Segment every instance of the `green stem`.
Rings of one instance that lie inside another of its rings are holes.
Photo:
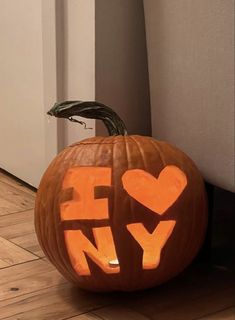
[[[73,116],[80,116],[85,118],[98,119],[103,121],[110,135],[127,135],[127,131],[124,123],[120,117],[109,107],[101,103],[94,101],[88,101],[84,102],[80,101],[66,101],[61,103],[56,103],[48,112],[49,115],[54,116],[60,118],[66,118],[73,122],[77,122],[81,124],[85,124],[84,122],[74,119]]]

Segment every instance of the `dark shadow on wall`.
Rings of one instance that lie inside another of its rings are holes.
[[[151,121],[147,56],[143,2],[142,0],[100,0],[95,2],[95,26],[96,52],[95,56],[96,88],[96,100],[110,106],[119,114],[126,124],[129,134],[151,135]],[[107,135],[106,128],[97,120],[96,135]]]

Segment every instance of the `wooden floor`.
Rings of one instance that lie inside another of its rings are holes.
[[[229,246],[225,248],[224,233],[218,228],[215,244],[216,257],[209,263],[195,263],[177,278],[157,288],[140,292],[124,294],[119,293],[105,294],[96,294],[83,291],[75,288],[66,281],[45,258],[39,246],[35,235],[33,223],[33,212],[35,193],[12,178],[0,172],[0,319],[17,320],[56,320],[69,319],[74,320],[97,319],[126,320],[143,320],[147,319],[166,320],[189,320],[193,319],[216,320],[223,319],[230,320],[235,319],[235,310],[234,305],[235,299],[233,265],[230,258],[234,253]],[[226,223],[227,211],[225,210],[222,221],[217,224],[221,226]],[[229,204],[227,209],[231,211]],[[233,237],[234,227],[231,234]]]

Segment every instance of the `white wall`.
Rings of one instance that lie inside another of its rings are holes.
[[[53,19],[53,0],[49,5],[46,1],[16,0],[0,0],[0,64],[1,68],[0,77],[0,99],[1,103],[0,134],[0,167],[10,172],[20,178],[35,186],[38,184],[41,175],[49,161],[56,154],[56,129],[54,124],[48,125],[46,119],[45,111],[55,98],[55,89],[52,84],[54,78],[49,76],[54,69],[53,60],[53,27],[50,23],[51,18]],[[44,23],[47,24],[45,34]]]

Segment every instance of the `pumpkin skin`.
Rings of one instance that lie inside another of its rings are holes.
[[[93,291],[130,291],[148,288],[158,285],[176,276],[189,265],[198,252],[204,240],[207,224],[207,203],[203,180],[192,160],[181,151],[167,143],[149,137],[134,135],[118,136],[96,137],[84,140],[65,149],[54,159],[46,171],[41,181],[37,195],[35,209],[35,227],[39,242],[45,254],[58,270],[70,281],[81,288]],[[68,171],[75,167],[111,168],[111,186],[103,188],[94,188],[95,198],[108,198],[108,219],[61,220],[61,203],[72,200],[74,195],[72,188],[63,191],[63,182]],[[123,175],[129,170],[140,169],[150,174],[157,179],[166,166],[176,166],[185,174],[187,182],[185,187],[176,200],[161,214],[150,209],[131,196],[123,186]],[[91,275],[79,275],[72,266],[65,240],[65,230],[80,230],[95,245],[92,229],[104,226],[110,226],[120,267],[120,272],[112,274],[105,273],[93,260],[86,256]],[[142,265],[143,249],[127,229],[127,225],[134,223],[142,223],[150,234],[161,221],[175,221],[174,229],[161,251],[160,262],[156,268],[148,269],[143,269]]]

